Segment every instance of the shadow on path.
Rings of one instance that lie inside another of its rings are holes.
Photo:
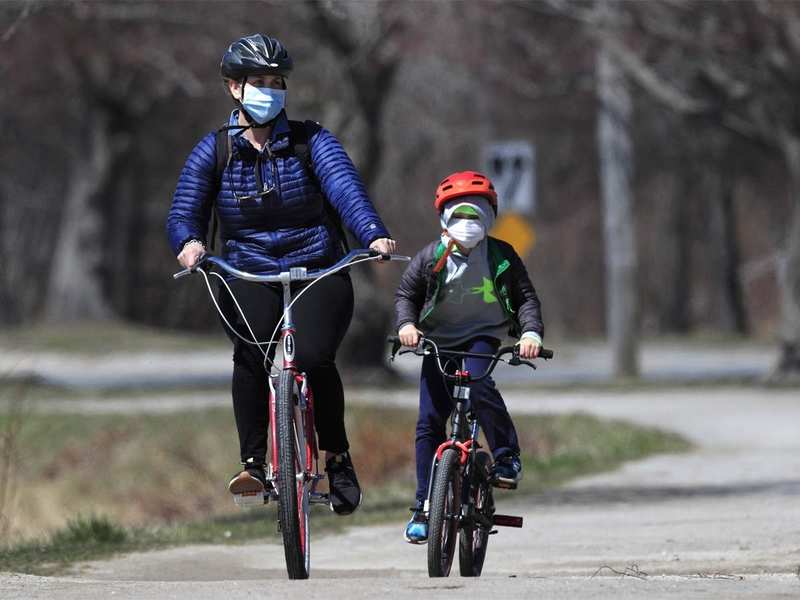
[[[693,498],[718,498],[747,495],[769,494],[787,496],[800,496],[800,480],[776,480],[749,484],[680,486],[589,486],[577,488],[558,489],[537,494],[531,497],[531,503],[545,506],[578,505],[649,502]]]

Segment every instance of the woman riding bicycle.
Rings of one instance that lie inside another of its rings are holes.
[[[214,210],[219,220],[222,256],[236,268],[263,276],[295,267],[326,268],[343,255],[343,242],[339,218],[364,247],[391,254],[396,246],[369,199],[361,179],[341,144],[330,132],[313,122],[289,122],[285,111],[286,81],[293,63],[285,47],[276,39],[257,33],[234,41],[222,57],[221,72],[227,90],[236,105],[223,134],[211,131],[192,149],[179,178],[167,222],[168,237],[180,265],[192,268],[207,250],[209,220]],[[325,450],[331,507],[337,514],[349,514],[358,507],[362,495],[349,454],[344,422],[344,392],[334,360],[353,313],[353,287],[346,271],[320,280],[295,305],[297,364],[308,376],[315,393],[315,417],[320,449]],[[266,484],[264,466],[266,455],[268,374],[262,349],[228,332],[233,342],[232,396],[243,467],[228,483],[232,494],[264,492]],[[281,288],[234,279],[227,282],[259,341],[266,342],[282,316]],[[246,335],[245,326],[230,294],[220,288],[219,299],[222,312],[240,334]],[[218,154],[227,146],[224,163]],[[274,345],[269,345],[269,358],[274,354]]]

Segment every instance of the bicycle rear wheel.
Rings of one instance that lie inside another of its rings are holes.
[[[459,461],[461,454],[454,449],[450,448],[444,451],[436,469],[431,496],[429,514],[428,571],[430,577],[445,577],[449,575],[455,551],[455,545],[461,509],[461,473]]]
[[[486,452],[480,452],[476,455],[470,479],[470,494],[473,504],[472,511],[475,517],[461,529],[459,536],[459,567],[461,576],[470,577],[477,577],[481,575],[483,564],[485,559],[494,511],[492,488],[489,480],[490,474],[491,457]]]
[[[306,455],[307,449],[305,429],[306,412],[299,409],[300,387],[295,378],[296,372],[287,369],[281,372],[276,392],[275,407],[278,465],[277,482],[279,506],[279,521],[281,529],[289,579],[308,579],[310,569],[309,486],[305,476]]]

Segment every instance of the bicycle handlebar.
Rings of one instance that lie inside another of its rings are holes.
[[[319,278],[330,272],[344,268],[348,264],[363,258],[373,258],[390,261],[410,261],[410,257],[402,255],[388,254],[369,249],[359,249],[351,251],[330,268],[310,271],[303,267],[292,267],[288,271],[270,275],[258,275],[242,271],[237,269],[221,258],[207,253],[191,268],[187,268],[174,274],[173,278],[178,279],[196,272],[198,268],[207,263],[215,265],[237,278],[252,282],[271,283],[277,283],[301,281],[307,281]]]
[[[525,365],[535,369],[535,365],[529,361],[519,358],[519,345],[501,347],[494,354],[476,353],[446,350],[440,350],[434,342],[422,336],[416,348],[404,350],[400,350],[402,344],[398,336],[391,336],[387,338],[387,342],[392,344],[391,360],[398,354],[412,353],[419,356],[429,355],[431,350],[444,377],[449,380],[456,380],[457,376],[446,373],[440,361],[440,356],[468,358],[490,358],[490,364],[485,373],[478,377],[470,377],[471,382],[479,381],[491,375],[497,364],[502,361],[502,357],[508,354],[513,355],[507,364],[514,366]],[[547,360],[554,358],[554,350],[541,348],[538,357]]]

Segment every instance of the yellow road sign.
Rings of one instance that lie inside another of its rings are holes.
[[[507,212],[500,214],[490,234],[511,244],[520,257],[525,257],[532,248],[536,240],[535,232],[533,227],[524,216],[516,213]]]

